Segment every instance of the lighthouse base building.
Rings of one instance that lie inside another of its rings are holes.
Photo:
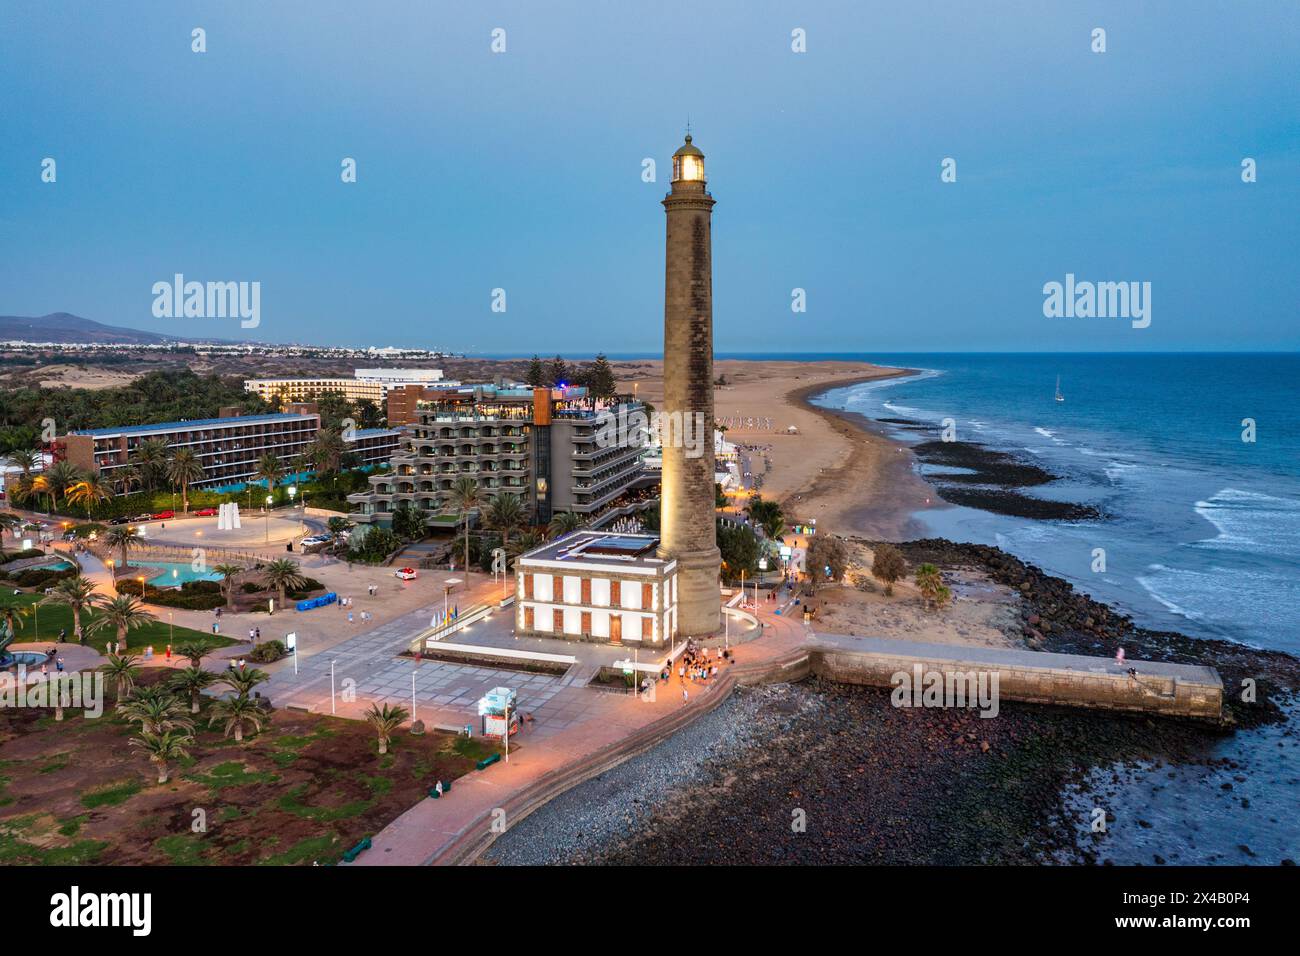
[[[677,561],[657,556],[659,540],[656,536],[579,530],[521,556],[516,563],[516,634],[657,647],[669,643],[677,625]]]

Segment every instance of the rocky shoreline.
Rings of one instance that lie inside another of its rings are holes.
[[[1005,703],[997,719],[981,719],[975,711],[896,708],[885,691],[815,680],[739,690],[715,712],[639,757],[567,793],[515,827],[491,849],[484,862],[572,864],[985,864],[1098,863],[1108,859],[1105,836],[1086,837],[1088,800],[1080,805],[1077,794],[1096,791],[1097,780],[1120,781],[1122,766],[1191,773],[1199,801],[1219,800],[1244,831],[1252,807],[1221,788],[1251,779],[1252,762],[1216,754],[1222,742],[1265,725],[1280,729],[1278,746],[1300,747],[1283,706],[1293,705],[1300,686],[1300,661],[1288,655],[1135,627],[1131,619],[997,548],[927,538],[900,545],[909,561],[932,560],[945,569],[975,568],[1020,593],[1023,637],[1027,646],[1054,651],[1110,655],[1121,644],[1129,657],[1217,666],[1225,681],[1227,724],[1221,727],[1193,721]],[[1260,857],[1244,841],[1214,857],[1216,862],[1287,863],[1295,854]],[[1148,862],[1192,862],[1162,844]],[[1247,703],[1236,690],[1246,678],[1257,681],[1258,703]],[[1277,782],[1291,798],[1300,793],[1300,778]],[[1143,832],[1159,844],[1161,833]]]

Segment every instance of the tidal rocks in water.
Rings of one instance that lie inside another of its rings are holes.
[[[1102,515],[1097,509],[1089,505],[1042,499],[1018,493],[1014,490],[977,487],[955,487],[946,483],[936,483],[935,488],[938,495],[951,504],[978,509],[1007,516],[1040,520],[1080,521],[1097,519]]]
[[[1009,487],[1020,487],[1047,484],[1059,477],[1039,467],[1019,460],[1009,454],[989,449],[977,443],[958,441],[928,441],[915,446],[911,449],[918,459],[927,464],[968,469],[970,474],[943,475],[939,480],[945,483],[999,485]]]

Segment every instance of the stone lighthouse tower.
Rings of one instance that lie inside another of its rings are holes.
[[[703,155],[688,135],[673,157],[671,191],[663,201],[667,219],[664,342],[664,405],[661,430],[663,445],[660,555],[677,558],[677,633],[686,636],[705,636],[717,631],[720,623],[719,558],[715,528],[713,358],[711,255],[711,214],[714,200],[706,190]]]

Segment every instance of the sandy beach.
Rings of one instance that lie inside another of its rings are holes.
[[[900,540],[917,532],[910,515],[934,501],[931,490],[912,470],[910,454],[902,445],[866,431],[843,414],[811,405],[808,399],[834,387],[908,374],[906,370],[846,361],[723,360],[715,362],[715,415],[726,430],[726,437],[746,451],[762,496],[782,503],[792,523],[812,521],[839,533]],[[662,403],[662,362],[656,361],[617,364],[621,385],[658,408]]]

